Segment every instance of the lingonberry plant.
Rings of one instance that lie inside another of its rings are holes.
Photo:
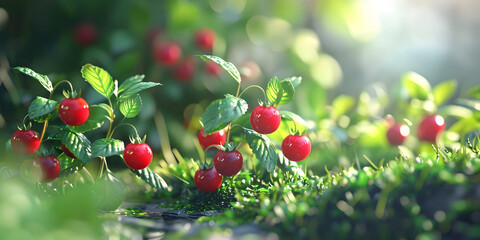
[[[220,187],[222,176],[235,176],[242,168],[244,158],[238,148],[244,143],[248,144],[256,159],[258,159],[263,167],[260,174],[273,173],[279,159],[285,157],[292,161],[302,161],[309,155],[311,148],[310,140],[305,135],[307,127],[302,124],[306,122],[296,114],[286,111],[279,111],[278,106],[288,103],[293,100],[295,89],[302,79],[298,77],[288,78],[280,81],[276,76],[268,82],[266,90],[256,85],[249,86],[240,92],[241,77],[237,69],[233,64],[215,56],[206,55],[200,57],[205,61],[213,61],[229,73],[238,84],[236,95],[226,94],[224,98],[213,101],[207,108],[200,119],[203,127],[198,134],[198,139],[205,151],[215,147],[219,150],[213,160],[213,166],[204,159],[199,164],[200,168],[195,175],[195,184],[201,191],[208,192],[214,191]],[[263,94],[262,102],[250,113],[246,113],[249,107],[246,100],[241,98],[245,91],[256,88],[260,89]],[[276,144],[266,134],[275,134],[286,140]],[[281,151],[276,148],[282,144]],[[226,138],[221,137],[225,131]],[[232,132],[234,128],[239,131]],[[236,137],[231,137],[234,133]]]
[[[140,91],[160,85],[154,82],[144,82],[144,75],[137,75],[129,78],[119,84],[108,72],[103,69],[86,63],[81,70],[82,77],[101,95],[105,98],[107,103],[102,103],[90,105],[75,91],[72,84],[67,80],[63,80],[53,85],[51,80],[45,75],[39,74],[28,68],[18,66],[14,69],[38,80],[45,89],[50,93],[48,98],[39,96],[30,104],[27,115],[30,120],[44,125],[40,136],[35,132],[25,127],[15,132],[7,145],[9,144],[15,153],[27,156],[34,155],[34,157],[21,158],[25,163],[20,165],[29,170],[41,173],[37,180],[46,181],[51,181],[59,177],[67,177],[73,174],[79,174],[99,186],[106,197],[103,202],[110,201],[113,196],[123,198],[121,195],[110,194],[111,189],[116,189],[123,194],[123,189],[120,182],[108,168],[106,158],[116,155],[122,157],[129,168],[149,184],[158,189],[164,189],[166,185],[162,178],[146,167],[151,163],[153,155],[150,146],[145,142],[146,136],[142,139],[133,125],[125,122],[126,119],[135,117],[140,113],[142,106]],[[122,140],[114,138],[115,130],[121,126],[128,126],[134,129],[135,135],[131,136],[132,142],[125,147]],[[54,98],[56,91],[63,84],[69,88],[64,92],[65,98],[59,102]],[[92,139],[85,134],[92,131],[97,133],[87,135],[89,136],[97,136],[103,132],[105,138]],[[109,126],[107,131],[100,128],[106,124]],[[98,165],[95,175],[90,173]],[[86,169],[87,165],[91,165],[90,171]],[[118,208],[118,204],[108,209]],[[91,163],[99,160],[99,164]]]

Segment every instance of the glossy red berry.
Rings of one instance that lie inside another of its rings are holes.
[[[38,156],[34,158],[33,165],[35,167],[39,167],[41,170],[41,176],[42,174],[41,180],[44,181],[50,181],[55,179],[58,177],[60,170],[60,164],[58,160],[55,156],[52,155],[44,157]]]
[[[204,132],[204,128],[202,128],[199,132],[197,136],[199,142],[203,149],[205,149],[210,146],[213,145],[219,145],[223,146],[225,144],[226,140],[226,135],[224,130],[223,129],[217,132],[211,134],[205,135]]]
[[[386,135],[387,139],[391,145],[399,145],[403,144],[406,139],[409,135],[410,134],[410,130],[408,126],[404,124],[399,123],[395,123],[397,124],[392,125],[387,131]]]
[[[145,143],[138,144],[132,143],[130,143],[125,147],[123,155],[126,165],[132,169],[139,170],[146,168],[151,162],[153,157],[153,154],[151,149],[149,145]]]
[[[62,142],[61,144],[61,148],[62,150],[65,154],[66,155],[71,158],[76,158],[76,157]]]
[[[223,72],[224,71],[222,67],[221,67],[216,63],[212,61],[207,61],[204,66],[205,72],[209,75],[215,77],[219,77]]]
[[[420,140],[428,142],[435,143],[438,136],[445,128],[445,121],[443,117],[439,115],[431,115],[424,117],[424,118],[420,123],[418,129],[418,136]]]
[[[95,42],[97,38],[97,30],[95,26],[91,24],[87,23],[81,23],[75,28],[74,32],[75,40],[79,45],[86,46],[91,44]]]
[[[214,167],[213,167],[209,169],[198,169],[195,174],[194,180],[195,184],[199,190],[200,190],[207,193],[216,191],[221,185],[222,183],[222,176],[218,173]]]
[[[243,159],[242,155],[238,150],[230,151],[225,151],[219,150],[214,157],[214,166],[218,173],[219,173],[224,176],[232,176],[236,174],[242,169],[243,163]]]
[[[196,31],[195,36],[195,42],[198,48],[204,51],[208,52],[212,50],[216,40],[216,33],[211,29],[207,28],[203,28]]]
[[[250,122],[253,129],[259,133],[264,134],[269,134],[275,132],[278,128],[280,124],[281,120],[281,116],[277,108],[273,106],[268,107],[258,106],[252,112],[250,118]]]
[[[182,54],[182,51],[179,45],[175,43],[169,42],[158,42],[153,44],[153,55],[156,62],[162,65],[167,66],[173,66],[179,61]]]
[[[77,97],[75,98],[66,98],[61,101],[59,105],[58,111],[61,121],[68,125],[73,126],[77,126],[81,125],[87,121],[89,114],[89,105],[83,98]]]
[[[299,136],[295,135],[289,135],[283,140],[282,145],[282,151],[285,157],[290,160],[295,162],[304,160],[310,153],[311,151],[311,143],[309,139],[304,135]]]
[[[35,131],[31,130],[18,130],[12,135],[11,140],[11,144],[12,150],[18,154],[25,155],[23,156],[28,156],[34,154],[36,150],[40,147],[40,140],[38,135]]]
[[[177,81],[184,84],[189,83],[192,81],[195,71],[196,67],[196,63],[194,59],[190,57],[185,59],[185,60],[181,62],[174,68],[173,73],[174,76]]]

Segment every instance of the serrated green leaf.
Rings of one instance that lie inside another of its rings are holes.
[[[145,76],[146,75],[136,75],[129,78],[122,82],[118,88],[118,94],[122,93],[124,91],[132,86],[141,82],[142,82]]]
[[[272,143],[268,137],[262,134],[260,134],[253,130],[248,129],[244,129],[246,140],[256,157],[261,163],[269,173],[273,173],[277,163],[278,157]]]
[[[56,110],[57,101],[53,100],[51,100],[38,96],[37,96],[35,100],[31,103],[28,110],[29,118],[33,119],[50,114]]]
[[[283,90],[283,93],[280,100],[279,105],[287,104],[288,103],[293,100],[293,99],[295,95],[295,89],[292,82],[288,80],[284,80],[279,82]]]
[[[120,101],[119,109],[122,114],[127,118],[132,118],[136,116],[140,113],[142,106],[142,100],[139,94],[136,95],[131,97],[121,102]]]
[[[202,60],[206,61],[211,60],[218,64],[220,66],[226,71],[239,83],[241,83],[241,77],[239,72],[232,62],[228,62],[219,57],[210,55],[201,55]]]
[[[113,211],[119,208],[123,204],[125,197],[125,191],[124,187],[122,183],[111,171],[107,170],[101,178],[96,181],[93,188],[99,205],[99,208],[106,211]]]
[[[134,173],[148,184],[159,191],[168,190],[168,185],[163,178],[149,168],[144,168],[146,169],[138,170],[133,170],[132,168],[132,172]]]
[[[110,116],[113,114],[113,110],[111,109],[109,105],[102,103],[101,104],[95,105],[91,105],[89,108],[89,116],[86,122],[81,125],[77,126],[68,126],[69,129],[74,132],[78,133],[82,133],[96,129],[101,127],[105,122],[110,120]]]
[[[71,158],[66,155],[67,154],[61,153],[57,158],[60,163],[61,168],[60,169],[59,177],[66,176],[68,176],[75,173],[81,169],[85,164],[80,160],[76,158]]]
[[[288,80],[280,81],[279,81],[277,77],[273,77],[269,82],[267,86],[266,94],[268,99],[273,106],[276,106],[288,103],[289,102],[293,99],[295,92],[292,82]]]
[[[355,100],[352,96],[346,95],[340,95],[334,99],[332,103],[332,111],[334,115],[334,116],[338,117],[345,114],[352,109],[355,105]]]
[[[99,139],[94,142],[92,146],[92,154],[91,158],[100,157],[107,157],[115,155],[119,155],[123,153],[124,149],[124,142],[120,140],[109,138],[102,138],[104,139]]]
[[[108,99],[110,98],[114,91],[114,83],[111,76],[108,72],[101,68],[94,66],[90,64],[87,64],[82,67],[81,72],[84,79],[99,93]]]
[[[89,140],[81,133],[77,133],[70,131],[67,129],[60,129],[57,133],[58,136],[63,144],[79,159],[84,163],[87,164],[90,162],[91,158],[90,159],[91,151],[91,144]]]
[[[14,67],[13,69],[23,73],[36,79],[40,82],[42,86],[50,92],[54,91],[53,90],[52,82],[49,80],[48,76],[36,73],[36,72],[31,69],[24,67]]]
[[[406,89],[408,91],[409,95],[411,98],[415,98],[421,100],[428,100],[431,96],[431,87],[429,82],[422,76],[417,73],[413,72],[408,72],[403,76],[402,81],[403,85]]]
[[[248,105],[245,100],[241,99],[229,94],[227,94],[224,99],[218,99],[214,101],[209,105],[204,113],[201,118],[201,121],[205,129],[204,130],[205,134],[210,134],[225,128],[228,124],[244,114],[248,110]]]
[[[450,99],[452,97],[456,90],[458,85],[456,80],[447,80],[449,81],[444,81],[436,85],[433,90],[433,95],[435,104],[438,106],[444,103]]]
[[[149,82],[142,82],[135,84],[124,91],[120,94],[118,100],[120,101],[124,101],[129,98],[133,96],[143,90],[156,86],[160,85],[159,83]]]

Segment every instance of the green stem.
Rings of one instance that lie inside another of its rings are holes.
[[[298,133],[297,125],[295,119],[289,114],[285,114],[286,113],[282,114],[282,115],[286,116],[292,120],[294,124],[294,129],[293,134],[292,134],[291,129],[289,129],[290,133],[291,134],[294,135],[297,133]]]
[[[84,167],[82,169],[84,173],[88,176],[88,178],[91,182],[93,184],[95,182],[89,171]]]
[[[112,129],[110,135],[107,135],[107,138],[111,138],[113,135],[115,131],[118,127],[126,125],[132,127],[134,129],[136,136],[136,138],[139,138],[139,135],[137,130],[132,124],[128,123],[120,123]]]
[[[40,139],[40,143],[42,143],[44,137],[48,124],[48,120],[44,122],[44,124]]]
[[[67,80],[63,80],[59,82],[53,87],[53,88],[50,94],[49,99],[51,99],[51,96],[52,98],[54,92],[58,86],[62,83],[67,83],[69,86],[72,93],[73,91],[73,87],[71,83]]]
[[[264,98],[264,103],[268,102],[267,101],[267,97],[265,91],[261,86],[256,85],[252,85],[250,86],[249,86],[242,91],[242,93],[238,96],[240,97],[248,90],[252,88],[256,88],[261,90],[263,94]]]
[[[67,80],[62,80],[55,85],[50,93],[49,97],[49,101],[52,97],[54,92],[58,86],[62,83],[68,83],[72,92],[73,92],[73,87],[71,83]],[[47,119],[44,123],[44,124],[40,139],[40,142],[42,142],[47,128],[48,126],[48,121]]]
[[[110,116],[109,127],[108,129],[106,138],[111,138],[112,132],[112,127],[114,120],[114,115],[113,110]],[[108,99],[108,102],[111,109],[113,109],[112,103],[110,99]]]

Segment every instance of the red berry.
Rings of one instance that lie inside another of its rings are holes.
[[[203,28],[196,31],[195,36],[195,42],[198,48],[204,51],[208,52],[212,50],[217,37],[215,32],[211,29],[207,28]]]
[[[176,80],[181,83],[185,84],[191,82],[195,72],[196,64],[195,60],[193,58],[189,57],[177,65],[173,71],[173,74]]]
[[[279,112],[277,108],[273,106],[268,107],[258,106],[252,112],[250,119],[251,124],[253,129],[259,133],[264,134],[269,134],[275,132],[279,126],[281,121],[281,117]]]
[[[76,157],[62,142],[61,144],[61,148],[64,153],[71,158],[76,158]]]
[[[89,114],[89,106],[83,98],[78,97],[76,98],[66,98],[61,101],[58,110],[59,116],[62,121],[66,124],[72,126],[77,126],[81,125],[87,121]]]
[[[204,132],[204,128],[202,128],[199,132],[197,136],[200,144],[203,148],[204,149],[212,145],[219,145],[223,146],[224,145],[226,141],[226,137],[225,132],[223,129],[217,132],[211,134],[205,135]]]
[[[299,136],[295,135],[289,135],[283,140],[282,145],[282,151],[285,157],[290,160],[295,162],[304,160],[310,153],[311,151],[311,143],[309,139],[304,135]]]
[[[123,155],[126,165],[132,169],[139,170],[146,168],[151,162],[153,157],[153,154],[151,149],[149,145],[145,143],[138,144],[132,143],[130,143],[125,147]]]
[[[428,142],[435,143],[438,136],[445,128],[445,121],[443,117],[439,115],[431,115],[424,117],[424,118],[420,123],[418,129],[418,135],[420,139],[420,140]]]
[[[395,124],[389,128],[386,134],[388,140],[391,145],[399,145],[403,144],[403,143],[409,135],[410,134],[410,130],[408,126],[404,124],[398,123]]]
[[[182,51],[179,45],[175,43],[169,42],[158,42],[153,45],[153,52],[154,58],[156,62],[166,66],[171,66],[176,64],[179,60],[181,56],[182,52]]]
[[[96,27],[88,23],[81,23],[75,28],[74,33],[76,42],[80,45],[85,46],[89,45],[95,42],[97,38],[97,32]]]
[[[219,77],[222,73],[224,71],[222,67],[221,67],[216,63],[212,61],[207,61],[205,64],[205,72],[211,76],[215,77]]]
[[[222,183],[222,176],[218,173],[214,167],[213,167],[209,169],[198,169],[195,174],[194,180],[195,184],[199,190],[200,190],[207,193],[216,191],[221,185]]]
[[[53,180],[58,177],[60,170],[60,164],[58,160],[55,156],[51,155],[50,156],[42,157],[39,156],[35,157],[33,163],[34,163],[33,167],[40,167],[42,175],[41,180],[44,181],[49,181]]]
[[[230,151],[225,151],[219,150],[216,154],[214,158],[214,166],[218,173],[219,173],[224,176],[232,176],[236,174],[242,169],[243,163],[243,158],[241,154],[238,150]]]
[[[14,152],[15,152],[22,155],[27,156],[34,154],[36,150],[40,147],[40,140],[38,135],[35,131],[31,130],[18,130],[12,135],[11,140],[11,146]]]

